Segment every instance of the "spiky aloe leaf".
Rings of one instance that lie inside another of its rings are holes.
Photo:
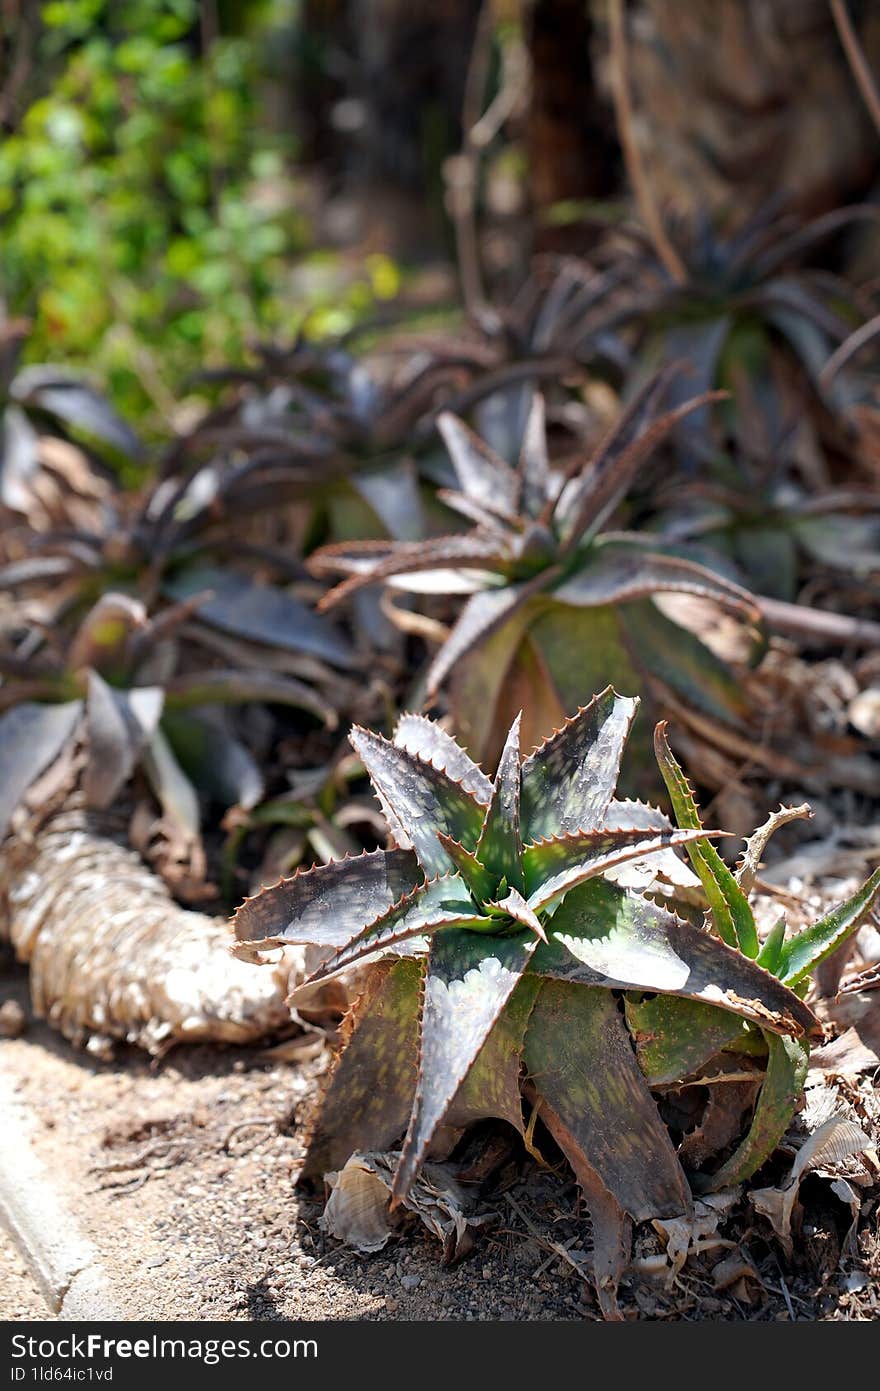
[[[654,683],[661,681],[694,709],[705,713],[728,725],[740,726],[748,711],[748,703],[741,684],[732,671],[696,634],[667,617],[651,599],[629,603],[616,609],[620,638],[642,680]]]
[[[546,587],[547,575],[543,574],[523,583],[486,588],[473,595],[464,606],[448,638],[433,659],[426,678],[426,687],[429,693],[434,693],[461,659],[500,628],[507,625],[513,616],[524,607],[531,597]]]
[[[727,1011],[697,1001],[660,995],[655,998],[626,997],[624,1004],[626,1020],[635,1045],[637,1058],[650,1087],[676,1082],[692,1074],[717,1052],[743,1035],[744,1022]]]
[[[522,767],[521,819],[524,839],[533,842],[599,826],[615,791],[623,750],[639,701],[620,696],[609,686],[581,709],[526,759]]]
[[[455,1129],[462,1129],[483,1119],[495,1118],[505,1120],[522,1134],[523,1129],[520,1084],[521,1062],[525,1032],[541,982],[537,977],[525,975],[520,979],[445,1115],[443,1125]]]
[[[818,1027],[813,1013],[795,994],[737,950],[726,946],[712,935],[681,920],[651,900],[603,880],[593,879],[568,893],[548,924],[549,946],[540,946],[529,968],[539,974],[573,982],[623,989],[642,989],[691,998],[723,1008],[779,1033],[812,1032]]]
[[[162,583],[164,591],[176,600],[185,600],[203,591],[211,594],[199,607],[200,618],[222,631],[254,641],[310,654],[343,669],[349,669],[354,663],[354,655],[346,639],[326,620],[282,589],[256,584],[231,571],[209,566],[190,567]]]
[[[753,887],[764,851],[771,837],[782,826],[796,819],[812,818],[812,809],[805,803],[794,807],[783,807],[769,816],[766,822],[747,839],[745,849],[735,873],[736,880],[744,894],[748,894]]]
[[[778,975],[786,929],[786,923],[784,915],[770,931],[762,945],[757,958],[757,963],[772,974]]]
[[[517,473],[461,420],[450,412],[444,411],[437,416],[437,426],[442,436],[462,489],[470,499],[511,520],[516,519],[519,500],[520,480]]]
[[[233,925],[239,941],[281,941],[334,948],[344,946],[353,936],[353,926],[373,921],[414,890],[425,878],[413,851],[396,849],[388,851],[377,850],[356,857],[319,865],[286,878],[245,900],[234,915]]]
[[[398,720],[393,737],[393,743],[443,771],[481,804],[487,807],[492,798],[493,782],[470,757],[457,741],[436,722],[418,714],[404,713]]]
[[[549,980],[540,991],[526,1033],[524,1056],[527,1070],[538,1092],[564,1122],[585,1159],[620,1205],[636,1220],[681,1214],[690,1211],[690,1194],[672,1144],[634,1055],[629,1036],[611,992]]]
[[[81,701],[73,701],[64,704],[54,705],[26,702],[17,705],[0,717],[0,840],[5,835],[14,811],[32,783],[56,758],[73,732],[82,711]]]
[[[422,1019],[418,1083],[413,1112],[392,1188],[392,1206],[400,1202],[408,1192],[432,1138],[514,990],[538,942],[530,933],[517,937],[483,937],[476,933],[448,930],[433,936],[429,951]]]
[[[531,908],[536,911],[548,911],[574,887],[628,860],[648,858],[656,851],[668,850],[680,845],[687,846],[694,837],[706,833],[701,831],[663,831],[652,835],[637,827],[581,832],[527,846],[523,853],[526,888]]]
[[[256,701],[287,705],[310,711],[330,729],[335,729],[339,723],[336,712],[312,687],[292,677],[273,672],[212,669],[175,676],[165,686],[168,709],[185,709],[202,704],[233,704]]]
[[[546,942],[547,938],[544,928],[529,904],[515,888],[510,888],[504,897],[488,905],[489,909],[497,909],[501,914],[518,922],[536,935],[541,941]]]
[[[760,615],[751,594],[695,561],[644,550],[641,546],[621,544],[615,541],[596,545],[587,563],[554,589],[554,595],[559,601],[579,607],[600,607],[610,604],[622,604],[664,593],[678,593],[711,600],[740,617],[757,621]]]
[[[350,741],[367,770],[393,833],[399,828],[415,850],[426,873],[432,875],[447,873],[454,864],[438,839],[438,831],[446,834],[472,850],[476,845],[483,825],[484,809],[462,786],[431,764],[369,731],[355,726],[350,735]]]
[[[710,842],[706,840],[689,844],[687,848],[693,865],[702,882],[710,907],[714,927],[729,946],[737,946],[747,956],[754,959],[759,953],[759,941],[752,911],[745,894]],[[655,754],[671,799],[677,822],[681,828],[700,829],[701,823],[692,790],[680,766],[670,750],[666,736],[666,722],[659,722],[655,730]]]
[[[498,880],[494,874],[482,864],[476,855],[451,838],[439,832],[438,838],[476,901],[482,903],[490,901],[498,888]]]
[[[854,934],[872,911],[880,895],[880,867],[853,896],[817,922],[781,945],[776,973],[791,989],[799,987],[820,963]]]
[[[396,580],[401,588],[425,593],[425,585],[415,578],[421,574],[442,574],[443,581],[439,589],[430,581],[427,592],[447,592],[446,576],[451,572],[463,568],[483,572],[507,568],[507,541],[495,533],[474,531],[465,535],[453,535],[414,542],[364,542],[325,547],[310,560],[310,567],[319,574],[340,570],[350,576],[325,594],[318,605],[319,611],[333,607],[361,588],[384,580]],[[482,584],[485,580],[480,575],[475,584]]]
[[[768,1047],[768,1063],[751,1126],[747,1135],[730,1158],[712,1175],[693,1175],[692,1184],[696,1192],[712,1192],[740,1182],[752,1175],[772,1154],[788,1127],[803,1089],[809,1063],[809,1045],[800,1040],[764,1031]]]
[[[687,862],[670,849],[661,849],[652,852],[644,867],[644,872],[675,887],[677,894],[690,901],[703,902],[703,891],[699,880]],[[618,829],[636,826],[657,833],[673,830],[672,823],[666,814],[650,804],[634,799],[617,800],[613,798],[603,818],[603,828],[608,829]]]
[[[497,882],[504,879],[510,887],[523,891],[525,887],[523,875],[523,848],[520,830],[520,754],[519,735],[521,716],[518,715],[509,731],[498,767],[491,802],[487,810],[475,852],[476,856],[495,877]]]
[[[617,465],[622,455],[643,435],[672,379],[680,369],[680,364],[669,364],[658,372],[638,391],[609,431],[593,458],[590,470],[583,473],[576,487],[563,496],[565,511],[559,519],[569,546],[575,546],[588,526],[600,522],[607,509],[609,500],[617,496]]]
[[[522,479],[524,508],[528,515],[538,517],[548,498],[551,479],[546,436],[546,416],[544,396],[536,391],[532,397],[522,440],[519,463],[519,471]]]
[[[353,934],[322,964],[310,976],[308,984],[321,980],[360,959],[389,948],[399,949],[411,939],[423,937],[441,927],[469,928],[489,932],[494,926],[492,920],[479,912],[469,895],[465,883],[455,874],[449,874],[420,885],[366,926]]]
[[[156,730],[163,705],[163,690],[153,687],[136,688],[127,692],[111,688],[95,670],[89,671],[86,707],[86,723],[89,746],[89,758],[84,777],[84,792],[88,806],[100,809],[110,806],[131,775],[142,751]]]
[[[302,1176],[318,1177],[328,1170],[341,1168],[354,1151],[364,1149],[385,1149],[396,1143],[405,1130],[411,1114],[416,1082],[422,966],[413,959],[377,963],[370,974],[364,991],[344,1023],[343,1032],[347,1039],[336,1063],[309,1144]]]

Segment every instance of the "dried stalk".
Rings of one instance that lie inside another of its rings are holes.
[[[234,939],[226,922],[178,906],[159,878],[127,846],[117,819],[65,808],[34,831],[8,839],[0,855],[0,937],[8,936],[20,960],[29,964],[33,1009],[70,1039],[98,1053],[107,1053],[110,1040],[122,1040],[156,1054],[179,1042],[214,1041],[245,1044],[291,1022],[286,1003],[290,961],[259,967],[233,960],[228,949]]]
[[[626,40],[623,0],[609,0],[609,33],[612,75],[612,88],[617,128],[626,169],[641,216],[661,262],[672,279],[680,284],[686,280],[687,273],[683,262],[670,241],[662,222],[644,167],[633,130],[633,112],[630,88],[628,54]]]
[[[853,75],[867,110],[879,134],[880,132],[880,94],[854,28],[844,0],[830,0],[830,7],[837,31]]]

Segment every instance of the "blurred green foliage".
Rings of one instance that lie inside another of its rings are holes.
[[[317,274],[291,274],[291,260],[307,250],[308,230],[289,171],[294,141],[269,129],[261,111],[267,6],[247,6],[249,24],[236,14],[236,33],[207,31],[204,7],[195,0],[52,0],[42,5],[34,42],[29,102],[0,146],[0,296],[10,313],[29,315],[34,325],[26,356],[89,367],[124,412],[148,425],[169,420],[183,381],[201,368],[242,358],[249,338],[275,333],[291,335],[311,310],[311,331],[344,329],[359,312],[398,288],[393,265],[368,266],[342,289],[323,263]]]

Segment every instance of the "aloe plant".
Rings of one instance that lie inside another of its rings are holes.
[[[619,764],[637,703],[608,689],[522,761],[518,720],[513,722],[493,781],[440,726],[418,715],[402,716],[392,742],[359,727],[350,735],[388,820],[395,846],[298,873],[244,902],[233,920],[245,959],[285,943],[309,944],[325,957],[311,981],[324,980],[356,962],[373,962],[366,989],[355,1007],[306,1157],[306,1176],[339,1168],[356,1149],[387,1149],[404,1137],[393,1185],[393,1203],[403,1202],[426,1156],[448,1151],[467,1125],[494,1116],[524,1132],[523,1091],[572,1163],[600,1233],[625,1221],[687,1213],[692,1190],[651,1091],[701,1075],[720,1050],[746,1053],[761,1087],[751,1128],[717,1172],[694,1175],[694,1186],[718,1187],[753,1173],[777,1144],[798,1098],[815,1017],[800,997],[810,969],[857,928],[880,891],[880,871],[850,903],[790,941],[777,932],[760,948],[746,892],[769,829],[751,844],[738,878],[723,865],[697,815],[689,789],[658,729],[658,753],[681,824],[676,831],[656,808],[615,798]],[[629,884],[623,868],[671,858],[685,844],[708,894],[708,928],[693,925]]]
[[[328,608],[368,584],[380,582],[413,592],[469,594],[451,634],[434,658],[425,680],[429,698],[448,680],[456,725],[475,757],[497,758],[496,732],[507,727],[517,706],[524,707],[524,736],[535,743],[595,690],[609,683],[650,695],[663,685],[716,720],[736,723],[746,713],[742,691],[726,666],[691,632],[664,615],[654,602],[659,595],[686,594],[710,599],[748,623],[758,623],[759,614],[749,593],[688,557],[671,553],[657,537],[608,528],[642,464],[679,421],[705,403],[700,397],[658,418],[658,403],[677,372],[674,367],[660,373],[639,392],[593,457],[564,470],[549,458],[542,397],[534,396],[516,469],[494,452],[458,418],[444,412],[438,422],[456,471],[459,488],[440,492],[442,500],[474,522],[471,532],[412,543],[368,542],[328,546],[311,557],[316,572],[348,575],[321,603]]]
[[[106,481],[89,457],[95,455],[105,464],[142,465],[144,454],[142,443],[95,386],[78,374],[46,364],[20,365],[19,359],[31,326],[27,320],[5,318],[0,304],[0,508],[25,516],[39,530],[62,523],[66,510],[91,516],[107,489]]]
[[[693,362],[698,389],[726,386],[736,389],[736,400],[720,410],[718,424],[745,449],[758,437],[778,452],[785,435],[814,427],[812,445],[825,436],[834,416],[843,416],[854,400],[855,384],[848,372],[839,372],[832,381],[823,371],[832,354],[872,312],[870,298],[840,276],[812,268],[808,259],[815,249],[857,221],[877,221],[877,207],[867,204],[841,207],[803,224],[791,215],[778,215],[769,204],[732,234],[703,220],[680,244],[683,279],[673,280],[651,244],[639,233],[628,240],[626,227],[615,232],[617,280],[628,288],[612,296],[603,326],[629,337],[635,360],[684,356]],[[685,461],[705,460],[711,452],[708,411],[690,420],[677,434]]]

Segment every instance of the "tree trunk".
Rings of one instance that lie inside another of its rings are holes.
[[[605,199],[615,193],[619,179],[619,158],[610,101],[600,95],[594,80],[591,56],[593,21],[585,0],[535,0],[530,12],[528,40],[532,67],[531,98],[526,127],[530,193],[536,218],[535,245],[537,251],[584,251],[584,229],[544,225],[541,216],[558,203]]]
[[[122,1040],[158,1054],[177,1042],[220,1041],[244,1045],[291,1021],[286,999],[291,961],[257,967],[234,959],[228,951],[235,938],[227,922],[179,907],[161,881],[126,844],[120,818],[67,808],[49,817],[39,828],[7,839],[0,856],[0,936],[9,938],[20,960],[29,964],[33,1009],[68,1038],[94,1052],[107,1053],[111,1040]]]
[[[688,219],[708,209],[744,221],[771,197],[803,216],[815,214],[864,195],[878,175],[878,140],[843,51],[827,0],[692,0],[686,5],[673,0],[639,0],[631,9],[629,29],[638,139],[660,205]],[[876,6],[849,4],[869,65],[880,62],[880,13]]]

